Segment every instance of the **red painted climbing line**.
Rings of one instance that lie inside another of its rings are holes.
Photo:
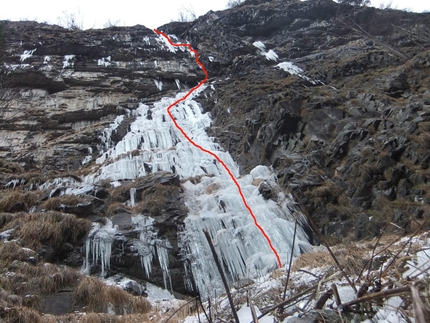
[[[242,199],[244,205],[249,212],[253,220],[255,225],[260,231],[267,241],[270,248],[276,256],[279,267],[282,267],[282,264],[279,255],[273,246],[271,240],[265,232],[263,228],[259,225],[255,216],[252,210],[247,203],[240,186],[236,179],[226,164],[214,153],[202,147],[193,141],[185,132],[176,121],[171,112],[171,108],[181,102],[186,100],[192,93],[203,85],[208,79],[208,73],[203,64],[199,61],[198,56],[198,52],[192,48],[190,44],[177,44],[172,42],[170,38],[164,33],[154,29],[154,32],[159,35],[162,35],[172,46],[179,47],[187,47],[195,56],[196,63],[199,65],[205,74],[205,78],[189,91],[185,96],[178,100],[168,106],[167,111],[175,126],[191,144],[199,149],[204,152],[212,156],[222,165],[229,175],[235,184]]]

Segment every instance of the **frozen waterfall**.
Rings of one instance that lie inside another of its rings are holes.
[[[184,180],[185,198],[189,213],[179,237],[179,245],[184,262],[185,284],[191,289],[190,272],[202,297],[221,291],[221,282],[208,245],[203,233],[203,228],[209,231],[226,274],[231,282],[241,278],[253,278],[266,274],[277,267],[277,260],[261,232],[257,229],[249,212],[244,206],[236,187],[224,168],[211,156],[201,151],[188,142],[174,125],[167,112],[169,105],[184,97],[187,91],[170,98],[164,98],[150,105],[140,104],[136,110],[128,112],[136,119],[128,126],[128,133],[117,143],[112,142],[112,135],[125,118],[119,116],[113,124],[105,129],[99,146],[102,153],[96,161],[100,166],[95,174],[87,176],[81,188],[107,179],[112,181],[131,180],[158,171],[174,171]],[[225,163],[237,180],[249,205],[256,216],[258,223],[268,235],[283,264],[287,263],[291,255],[291,246],[294,228],[294,218],[290,211],[295,209],[294,202],[281,191],[276,183],[276,177],[268,167],[258,166],[249,174],[239,177],[239,168],[230,155],[226,152],[207,135],[205,129],[211,125],[210,115],[202,112],[201,106],[193,98],[208,87],[202,86],[183,101],[175,105],[171,111],[177,122],[194,142],[217,155]],[[169,272],[169,243],[158,239],[152,227],[152,219],[139,215],[132,220],[140,230],[140,237],[132,242],[148,278],[151,274],[153,262],[156,258],[163,272],[164,286],[173,288]],[[89,271],[91,255],[93,265],[101,261],[102,275],[109,266],[110,249],[116,230],[107,224],[103,227],[95,226],[87,242],[85,268]],[[293,257],[310,247],[304,231],[299,226]],[[258,189],[262,182],[270,186],[273,191],[270,199],[263,198]],[[136,204],[135,191],[130,191],[129,205]],[[207,92],[216,90],[212,85]]]
[[[109,147],[96,161],[102,165],[96,174],[88,177],[87,181],[95,182],[105,179],[115,181],[140,177],[156,171],[175,171],[183,180],[200,175],[200,183],[188,180],[183,184],[189,215],[185,221],[185,228],[179,237],[182,254],[188,266],[185,270],[191,270],[199,292],[204,295],[221,289],[221,283],[208,246],[202,231],[205,227],[210,232],[227,275],[231,281],[246,277],[253,278],[269,272],[277,267],[276,258],[260,231],[256,228],[248,211],[243,204],[236,187],[224,169],[210,156],[193,147],[174,126],[167,114],[167,107],[177,99],[183,97],[186,93],[180,93],[174,98],[164,98],[150,106],[141,104],[137,110],[132,113],[137,117],[129,127],[129,131],[121,141],[114,145],[109,141],[119,122],[105,129],[103,146]],[[200,105],[190,97],[173,108],[172,112],[177,121],[189,136],[198,144],[218,155],[227,165],[237,179],[247,201],[257,218],[258,222],[269,236],[283,263],[287,263],[290,256],[294,224],[290,210],[294,209],[294,203],[279,190],[275,176],[268,167],[258,166],[250,174],[239,177],[239,168],[234,162],[231,156],[209,138],[205,130],[211,123],[210,115],[202,113]],[[147,277],[150,277],[153,260],[157,259],[162,269],[165,286],[171,285],[169,271],[168,254],[169,248],[164,248],[156,236],[156,232],[150,232],[144,228],[152,223],[151,219],[139,215],[136,221],[141,223],[142,228],[139,240],[134,243]],[[102,260],[102,268],[109,265],[107,249],[112,245],[99,231],[94,236],[89,249],[93,256],[93,263]],[[307,249],[309,244],[303,230],[299,229],[296,241],[294,256]],[[265,180],[275,191],[272,199],[265,200],[259,192],[258,185]],[[135,192],[131,191],[130,206],[135,204]]]
[[[110,147],[97,159],[97,163],[104,164],[94,177],[95,181],[108,178],[114,180],[133,179],[157,171],[170,171],[174,170],[183,178],[207,174],[225,177],[226,173],[213,157],[197,149],[184,139],[182,134],[175,127],[167,113],[167,106],[186,95],[186,91],[178,94],[175,98],[164,98],[151,106],[140,104],[139,108],[132,112],[136,116],[136,120],[130,125],[129,131],[124,138],[113,146],[110,141],[112,132],[116,129],[118,120],[112,127],[106,128],[101,138],[105,147]],[[239,172],[230,155],[224,151],[208,137],[205,128],[210,126],[211,121],[209,115],[202,113],[200,105],[191,99],[176,105],[171,111],[178,122],[195,142],[217,154],[230,168],[236,177]]]

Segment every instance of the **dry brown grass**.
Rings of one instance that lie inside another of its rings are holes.
[[[113,201],[123,203],[127,201],[130,197],[130,189],[136,186],[135,185],[134,183],[128,183],[126,184],[122,184],[122,185],[111,190],[110,193],[111,196]]]
[[[365,262],[369,256],[369,249],[365,247],[361,247],[351,244],[343,247],[333,248],[334,254],[348,276],[359,274],[363,268]],[[335,263],[328,251],[324,250],[324,251],[305,253],[298,257],[294,262],[292,266],[292,271],[297,271],[303,268],[308,267],[313,268],[329,266],[334,268],[335,272],[337,269]]]
[[[32,192],[21,192],[17,190],[7,190],[4,195],[0,198],[0,212],[17,212],[13,209],[19,208],[19,211],[26,210],[39,203],[42,192],[38,191]]]
[[[1,276],[0,280],[5,291],[16,295],[23,296],[31,294],[37,295],[56,292],[61,289],[75,286],[81,275],[79,271],[66,267],[62,267],[47,263],[41,263],[35,264],[27,262],[31,256],[37,262],[37,255],[31,250],[21,248],[13,242],[7,242],[0,245],[0,257],[1,267],[11,273],[8,277]],[[14,258],[12,252],[16,252]]]
[[[14,238],[19,238],[23,245],[33,249],[39,249],[42,243],[51,246],[58,247],[65,242],[75,243],[86,235],[91,228],[91,223],[89,220],[77,218],[75,215],[56,212],[47,212],[43,213],[34,213],[32,214],[22,213],[18,216],[13,217],[1,230],[15,229],[12,234]]]
[[[212,194],[219,190],[220,189],[220,185],[219,187],[218,183],[212,183],[208,185],[205,190],[207,194]]]
[[[9,213],[0,213],[0,229],[7,223],[11,221],[14,218],[15,214]]]
[[[22,261],[26,260],[30,257],[37,257],[37,253],[34,251],[29,249],[23,248],[18,245],[13,241],[8,242],[0,242],[0,253],[1,267],[6,266],[15,260]]]
[[[200,183],[202,178],[205,176],[212,177],[214,176],[212,175],[195,175],[197,176],[190,177],[183,179],[180,180],[180,183],[184,183],[188,181],[195,185]]]
[[[70,242],[74,243],[78,241],[79,237],[83,237],[91,228],[91,221],[84,219],[80,219],[73,215],[53,212],[43,213],[32,214],[27,217],[25,225],[20,230],[20,238],[29,244],[36,242],[37,246],[39,241],[49,245],[59,245],[64,242]]]
[[[10,173],[19,174],[24,172],[24,169],[19,164],[9,161],[3,160],[5,159],[0,159],[0,173],[6,174],[4,173]]]
[[[61,205],[61,198],[59,197],[52,197],[43,202],[40,206],[40,209],[43,210],[54,210],[58,209]]]
[[[338,186],[333,182],[327,179],[323,184],[305,192],[306,197],[314,202],[318,205],[330,203],[337,204],[338,200],[342,193]]]
[[[133,214],[137,214],[141,213],[148,214],[153,216],[157,216],[161,214],[163,210],[167,208],[169,201],[175,200],[175,195],[178,194],[179,187],[167,185],[157,184],[143,191],[141,197],[142,201],[137,204],[132,210]],[[183,211],[185,212],[185,208]]]
[[[25,307],[10,307],[0,304],[0,316],[1,322],[8,323],[41,323],[41,317],[37,311],[33,309]]]
[[[109,205],[106,211],[106,215],[110,217],[120,212],[125,211],[130,211],[130,208],[125,205],[122,203],[114,203]]]
[[[108,286],[98,279],[93,277],[86,277],[80,281],[80,282],[74,293],[74,300],[77,305],[85,307],[86,311],[90,311],[99,313],[102,312],[107,312],[108,304],[111,304],[117,314],[134,313],[146,313],[150,311],[151,306],[148,300],[141,296],[133,296],[120,288],[116,286]]]
[[[430,132],[421,132],[417,137],[417,141],[419,145],[423,148],[428,149],[430,148]]]
[[[48,199],[40,205],[40,208],[46,210],[53,210],[57,209],[62,205],[74,206],[78,204],[82,203],[86,200],[84,198],[74,195],[63,195],[65,196],[49,198],[50,199]]]
[[[154,311],[153,313],[143,314],[116,315],[114,316],[109,314],[101,313],[83,313],[70,314],[61,316],[45,315],[41,316],[41,323],[56,323],[60,322],[69,323],[152,323],[165,322],[169,315],[170,311],[165,314],[160,314],[159,311]],[[179,323],[181,319],[174,317],[169,320],[169,323]]]

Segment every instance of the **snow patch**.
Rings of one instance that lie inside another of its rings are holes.
[[[111,56],[107,56],[109,57],[103,57],[100,59],[98,59],[97,64],[99,66],[108,67],[112,65],[111,58]]]
[[[35,49],[31,50],[25,50],[24,52],[20,57],[20,61],[22,62],[31,57],[32,57],[33,53],[38,49]]]
[[[65,69],[67,67],[74,67],[74,62],[72,60],[74,59],[75,55],[66,55],[64,56],[63,65],[63,69]]]
[[[276,65],[276,66],[282,69],[288,73],[292,75],[297,75],[301,78],[315,85],[318,84],[325,84],[319,80],[315,80],[311,78],[304,75],[304,70],[299,67],[295,65],[291,62],[283,62]]]
[[[305,72],[301,68],[295,65],[291,62],[282,62],[276,65],[280,68],[292,75],[296,75]]]
[[[1,232],[0,233],[0,241],[8,241],[8,240],[13,232],[14,230],[15,229],[11,229]]]
[[[271,48],[267,53],[266,51],[266,47],[264,43],[260,41],[257,41],[253,43],[253,46],[257,48],[257,54],[261,55],[266,57],[267,60],[277,61],[279,57],[278,56]]]
[[[237,313],[240,322],[242,323],[246,323],[253,322],[253,319],[250,306],[244,305],[243,305]],[[274,321],[274,317],[270,315],[268,315],[258,320],[259,322],[260,323],[273,323]],[[254,307],[255,313],[257,317],[262,314],[260,310],[255,306]]]
[[[260,41],[255,41],[253,44],[253,46],[257,47],[260,51],[265,51],[266,47],[264,43]]]
[[[154,301],[164,301],[173,300],[175,299],[174,295],[169,292],[168,290],[164,289],[161,288],[157,286],[147,282],[146,285],[146,291],[148,295],[148,300],[153,302]]]
[[[269,52],[265,53],[264,54],[267,60],[271,60],[276,62],[277,61],[279,57],[278,56],[273,50],[269,50]]]

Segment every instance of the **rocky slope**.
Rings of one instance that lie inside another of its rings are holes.
[[[312,215],[323,232],[339,241],[348,236],[357,239],[376,236],[390,221],[409,232],[411,223],[423,216],[429,202],[429,187],[430,137],[429,130],[430,96],[428,70],[430,61],[429,15],[371,8],[359,8],[336,4],[331,1],[247,1],[237,7],[223,12],[211,12],[191,23],[166,25],[161,28],[187,39],[198,49],[209,72],[217,80],[215,97],[201,101],[205,109],[211,112],[213,124],[209,131],[236,159],[245,172],[259,164],[273,165],[280,181],[288,191],[296,194]],[[300,69],[285,68],[284,62],[292,63]],[[266,46],[263,51],[256,42],[260,41]],[[269,54],[271,50],[278,55],[274,58]]]
[[[371,238],[389,230],[404,234],[416,229],[429,212],[430,112],[430,15],[343,5],[327,0],[301,2],[292,0],[249,0],[229,10],[208,13],[193,22],[168,24],[158,29],[177,36],[173,40],[190,43],[209,72],[210,85],[195,98],[213,119],[206,132],[238,162],[242,176],[258,165],[271,166],[283,193],[292,195],[309,213],[330,243]],[[20,256],[19,262],[50,262],[82,268],[87,235],[97,236],[96,227],[111,228],[118,238],[112,245],[109,274],[121,273],[165,287],[166,275],[162,257],[154,261],[150,279],[142,269],[143,262],[130,242],[138,239],[143,230],[134,220],[137,215],[152,216],[159,240],[168,243],[169,277],[176,292],[188,293],[178,234],[189,211],[184,202],[184,178],[172,171],[160,171],[150,162],[144,163],[145,177],[125,177],[113,182],[99,174],[103,166],[125,156],[130,160],[142,154],[138,149],[117,156],[111,161],[100,161],[101,155],[121,141],[131,129],[142,103],[150,105],[164,97],[174,97],[178,91],[191,88],[204,78],[203,72],[187,52],[173,49],[152,31],[142,26],[80,31],[31,22],[2,22],[0,32],[0,182],[4,191],[0,200],[0,230],[2,240],[14,240],[19,246],[32,248],[34,253]],[[95,176],[95,186],[79,192],[69,190],[84,181],[85,176]],[[78,287],[67,280],[47,292]],[[269,201],[275,194],[275,187],[261,188],[261,192]],[[94,262],[88,273],[98,273],[106,268]],[[8,272],[13,259],[9,255],[3,272]],[[201,174],[190,180],[194,185],[200,182]],[[319,242],[308,229],[314,243]],[[15,292],[21,298],[26,292]]]

